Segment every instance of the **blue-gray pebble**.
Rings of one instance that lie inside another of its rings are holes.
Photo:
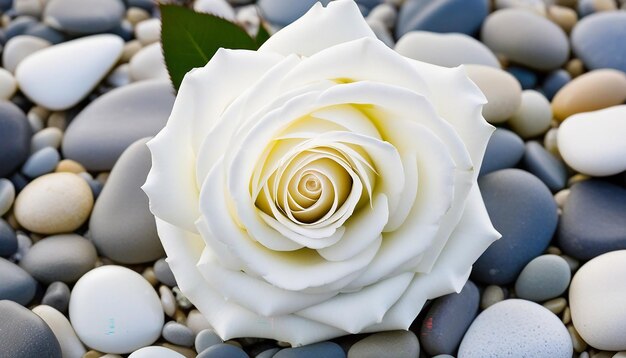
[[[547,248],[556,229],[558,220],[557,207],[551,192],[537,177],[525,171],[518,169],[503,169],[478,178],[478,182],[485,205],[494,226],[502,235],[501,239],[497,240],[482,254],[473,267],[472,276],[475,280],[489,284],[495,284],[499,285],[512,283],[523,268],[529,261],[538,256]]]
[[[153,268],[156,278],[162,283],[170,287],[177,286],[176,280],[168,264],[163,257],[155,262]]]
[[[14,19],[6,26],[5,31],[5,36],[7,41],[13,37],[24,34],[25,31],[30,27],[34,26],[39,23],[36,18],[29,16],[19,16]]]
[[[63,282],[57,281],[50,284],[46,290],[42,299],[42,304],[50,306],[54,308],[60,312],[65,314],[68,308],[70,297],[70,290],[67,284]]]
[[[263,18],[273,24],[281,26],[285,26],[291,23],[306,13],[318,0],[300,0],[296,1],[286,0],[260,0],[256,3]],[[331,0],[321,0],[325,7]]]
[[[53,44],[58,44],[64,42],[69,38],[63,33],[45,24],[39,23],[38,24],[28,27],[24,32],[25,35],[29,35],[41,38]]]
[[[445,354],[454,354],[460,344],[465,333],[478,313],[480,301],[480,294],[477,287],[471,281],[467,281],[460,293],[454,293],[439,298],[434,301],[429,308],[420,330],[420,340],[422,348],[430,355]]]
[[[30,143],[32,131],[27,119],[22,110],[12,103],[7,101],[0,101],[0,177],[6,177],[11,174],[22,165],[22,164],[28,157],[30,150]]]
[[[507,72],[515,77],[519,82],[523,90],[534,89],[537,84],[538,79],[536,73],[532,71],[522,67],[516,66],[511,66],[507,68]]]
[[[400,8],[396,25],[396,38],[399,38],[407,32],[416,30],[421,31],[427,31],[443,33],[452,32],[457,32],[472,35],[476,33],[489,12],[489,0],[440,0],[436,1],[428,0],[406,0]]]
[[[216,334],[214,330],[210,329],[204,329],[197,334],[195,338],[194,348],[195,348],[197,352],[201,352],[214,345],[223,343],[223,340]]]
[[[571,34],[571,39],[573,50],[576,56],[581,59],[587,68],[591,70],[603,68],[611,68],[620,70],[626,73],[626,46],[624,46],[626,35],[626,12],[622,11],[614,12],[600,12],[583,18],[574,28]]]
[[[56,167],[60,160],[60,154],[54,147],[45,147],[32,154],[25,162],[22,168],[22,173],[31,178],[35,178],[53,171]]]
[[[196,358],[250,358],[241,348],[224,343],[214,345],[203,351],[198,354]]]
[[[535,141],[526,142],[524,156],[522,162],[525,168],[544,182],[549,189],[554,192],[561,190],[565,186],[567,179],[567,170],[564,163],[556,158],[556,157],[545,149],[542,145]]]
[[[119,25],[125,14],[125,8],[124,3],[120,0],[50,0],[45,9],[43,16],[44,22],[53,26],[67,33],[74,34],[91,34],[100,33],[111,29]]]
[[[18,243],[16,235],[14,231],[7,222],[0,218],[0,257],[8,258],[16,252],[18,248]]]
[[[420,344],[415,334],[411,331],[390,331],[375,333],[357,342],[351,346],[347,354],[348,358],[367,358],[390,357],[395,357],[418,358],[420,354]]]
[[[299,347],[282,349],[282,350],[275,354],[273,358],[315,358],[319,357],[332,358],[345,358],[346,355],[343,349],[336,343],[326,341],[328,342],[321,342]]]
[[[564,86],[572,80],[571,76],[566,70],[560,69],[555,71],[554,71],[547,75],[542,84],[541,89],[544,94],[548,100],[552,100],[555,94]]]
[[[509,130],[502,128],[497,128],[492,135],[488,143],[480,171],[480,176],[497,170],[515,167],[521,159],[524,153],[524,142],[517,134]]]
[[[62,358],[62,353],[61,348],[57,339],[48,325],[38,316],[28,309],[14,302],[5,300],[0,300],[0,345],[0,354],[2,357],[29,358],[36,358],[40,357],[53,358]]]
[[[559,296],[568,288],[571,278],[571,270],[566,260],[559,256],[550,254],[540,256],[529,262],[520,273],[515,284],[515,290],[517,297],[537,302],[542,302]]]
[[[164,339],[173,344],[186,347],[190,347],[193,346],[195,337],[192,331],[186,326],[174,321],[168,321],[164,326],[162,330],[162,335]]]
[[[557,238],[559,247],[568,255],[581,260],[588,260],[610,251],[626,249],[626,226],[624,222],[626,215],[626,189],[616,185],[600,180],[588,180],[573,185],[563,207]]]
[[[36,293],[37,283],[34,278],[21,268],[15,264],[3,258],[0,258],[0,276],[2,279],[0,282],[0,300],[9,300],[14,301],[22,305],[27,305],[32,300]]]

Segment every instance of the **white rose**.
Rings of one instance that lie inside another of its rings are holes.
[[[323,8],[319,3],[297,21],[275,34],[257,51],[220,49],[206,66],[187,73],[166,127],[148,144],[152,153],[153,167],[144,186],[170,266],[184,295],[201,311],[222,338],[265,337],[301,345],[351,333],[409,328],[426,300],[460,290],[470,275],[471,265],[498,236],[487,215],[476,181],[485,148],[493,129],[480,114],[486,99],[461,68],[447,69],[404,58],[377,40],[352,1],[338,0]]]

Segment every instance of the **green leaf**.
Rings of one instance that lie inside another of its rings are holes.
[[[219,48],[242,49],[256,50],[258,46],[255,40],[249,36],[243,28],[222,18],[210,14],[194,12],[195,11],[180,6],[165,4],[160,4],[161,18],[162,22],[161,39],[165,63],[174,86],[177,91],[185,74],[195,67],[202,67],[208,62]]]
[[[270,35],[263,23],[261,22],[259,26],[259,29],[255,38],[255,41],[259,47],[265,43],[270,37]]]

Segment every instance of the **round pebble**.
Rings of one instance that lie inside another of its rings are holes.
[[[31,153],[34,153],[46,147],[58,149],[60,145],[62,140],[63,132],[59,128],[53,127],[48,127],[41,130],[34,134],[31,140]]]
[[[69,159],[63,159],[58,163],[56,168],[55,169],[56,172],[65,172],[77,174],[81,173],[86,172],[86,169],[79,163],[73,160]]]
[[[131,80],[136,81],[155,79],[169,80],[169,75],[163,58],[163,54],[160,43],[154,43],[144,47],[135,54],[131,59],[129,63],[129,72]]]
[[[167,286],[163,285],[159,287],[159,293],[163,309],[166,315],[173,317],[176,311],[176,301],[174,296],[171,290]]]
[[[496,303],[505,300],[505,294],[503,290],[500,286],[492,285],[488,285],[485,289],[481,298],[480,307],[483,310],[491,306]]]
[[[163,326],[162,333],[163,338],[170,342],[170,343],[186,347],[191,347],[194,343],[195,338],[193,332],[187,327],[179,323],[173,321],[169,321]]]
[[[522,89],[520,83],[510,74],[497,68],[479,65],[467,65],[465,68],[468,76],[481,90],[487,98],[488,102],[483,108],[482,114],[489,123],[501,123],[507,120],[517,112],[523,102]]]
[[[4,178],[0,178],[0,217],[7,213],[11,207],[15,198],[15,188],[11,181]]]
[[[196,309],[192,309],[187,316],[186,324],[195,334],[199,334],[203,330],[208,329],[212,329],[211,326],[205,317]]]
[[[622,11],[615,11],[613,12],[603,12],[587,16],[579,22],[574,28],[571,35],[572,48],[576,56],[582,60],[587,68],[592,69],[611,68],[626,72],[626,48],[623,44],[623,40],[626,35],[626,14]]]
[[[162,358],[184,358],[185,356],[171,349],[165,347],[157,346],[148,346],[150,347],[145,347],[137,350],[130,354],[128,358],[157,358],[155,357]]]
[[[2,52],[2,64],[5,69],[13,73],[21,61],[28,56],[38,51],[51,46],[50,42],[41,38],[29,35],[20,35],[12,38],[6,43]]]
[[[93,204],[93,197],[90,188],[82,178],[70,173],[55,173],[42,176],[32,181],[21,191],[16,200],[14,210],[16,218],[22,226],[31,231],[44,234],[50,234],[70,232],[81,226],[90,214]]]
[[[70,321],[80,339],[88,346],[102,352],[113,353],[128,353],[153,343],[160,335],[164,319],[160,301],[158,296],[152,287],[142,276],[131,270],[120,266],[109,265],[93,269],[82,277],[73,288],[69,311]]]
[[[571,81],[572,77],[567,71],[561,69],[552,72],[546,76],[542,84],[541,90],[548,100],[552,100],[557,92]]]
[[[566,33],[570,33],[572,29],[576,24],[578,20],[578,16],[575,10],[565,6],[552,5],[547,7],[547,18],[554,22],[563,29]]]
[[[0,351],[4,357],[33,357],[62,358],[62,353],[61,348],[58,341],[49,326],[38,316],[26,308],[12,301],[4,300],[0,299],[0,332],[2,332],[2,339],[0,339]],[[0,258],[0,263],[4,260]]]
[[[11,73],[4,68],[0,68],[0,99],[8,100],[13,96],[17,89],[17,83],[15,79]]]
[[[562,294],[568,287],[571,277],[569,266],[566,261],[559,256],[555,255],[543,255],[534,259],[527,264],[519,275],[515,284],[515,290],[517,297],[537,302],[545,301],[556,297]]]
[[[588,262],[578,270],[572,281],[569,293],[569,298],[572,321],[577,331],[586,342],[597,349],[615,351],[626,350],[626,307],[623,303],[626,296],[626,280],[622,279],[626,276],[626,250],[620,250],[601,255]]]
[[[514,131],[523,138],[531,138],[545,133],[550,127],[552,119],[552,109],[549,102],[544,95],[534,90],[524,90],[521,95],[521,104],[518,109],[510,118],[507,122]]]

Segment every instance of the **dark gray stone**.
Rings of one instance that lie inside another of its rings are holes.
[[[16,235],[14,231],[7,222],[0,218],[0,257],[9,257],[15,253],[18,248],[18,244]]]
[[[198,354],[196,358],[250,358],[241,348],[233,346],[228,344],[223,343],[214,345],[203,351]]]
[[[571,76],[566,70],[560,69],[555,71],[554,71],[547,75],[542,84],[541,90],[544,94],[548,100],[552,100],[555,94],[564,86],[571,81]]]
[[[480,171],[480,176],[497,170],[515,167],[514,166],[522,159],[524,152],[524,141],[516,134],[509,130],[501,128],[497,128],[492,135],[488,143]]]
[[[176,280],[166,260],[162,258],[156,261],[153,268],[156,278],[162,283],[170,287],[177,286]]]
[[[333,342],[322,342],[293,348],[283,349],[274,355],[273,358],[316,358],[320,357],[331,358],[345,358],[346,355],[341,346]]]
[[[4,101],[0,101],[0,177],[6,177],[18,169],[28,157],[30,150],[30,140],[32,135],[32,131],[27,119],[22,110],[10,102]]]
[[[29,35],[41,38],[48,41],[53,44],[58,44],[66,41],[67,37],[62,33],[47,25],[40,23],[35,25],[27,28],[24,32],[25,35]]]
[[[50,306],[62,313],[67,313],[70,297],[70,290],[68,286],[63,282],[57,281],[50,284],[46,290],[42,299],[42,304]]]
[[[489,0],[440,0],[436,1],[428,0],[407,0],[403,4],[399,11],[398,20],[396,24],[396,38],[399,38],[406,33],[410,31],[427,31],[443,33],[456,32],[472,35],[478,31],[483,21],[489,12]]]
[[[558,191],[565,187],[567,179],[567,170],[564,164],[545,149],[542,145],[535,141],[526,142],[524,156],[522,161],[525,168],[544,182],[549,189],[553,192]]]
[[[121,0],[50,0],[45,9],[43,16],[44,22],[53,27],[68,33],[75,34],[92,34],[104,32],[113,28],[119,25],[125,14],[125,6]]]
[[[12,20],[8,25],[5,30],[5,36],[7,41],[13,37],[24,34],[25,31],[30,27],[35,26],[38,22],[36,18],[29,16],[19,16]]]
[[[612,12],[600,12],[583,18],[574,28],[571,34],[571,39],[573,50],[576,56],[582,60],[586,67],[591,70],[603,68],[611,68],[620,70],[626,73],[626,46],[624,46],[624,40],[626,37],[626,12],[622,11],[614,11]]]
[[[3,258],[0,258],[0,276],[2,279],[0,282],[0,300],[9,300],[14,301],[22,305],[27,305],[32,300],[35,295],[37,287],[37,281],[21,268],[13,263]]]
[[[387,331],[373,334],[355,343],[349,350],[347,356],[349,358],[368,358],[391,357],[395,357],[418,358],[420,354],[420,344],[415,334],[411,331]]]
[[[0,300],[0,335],[0,351],[3,357],[28,358],[36,358],[40,357],[53,358],[62,358],[62,352],[58,341],[49,326],[38,316],[26,308],[14,302],[6,300]]]

